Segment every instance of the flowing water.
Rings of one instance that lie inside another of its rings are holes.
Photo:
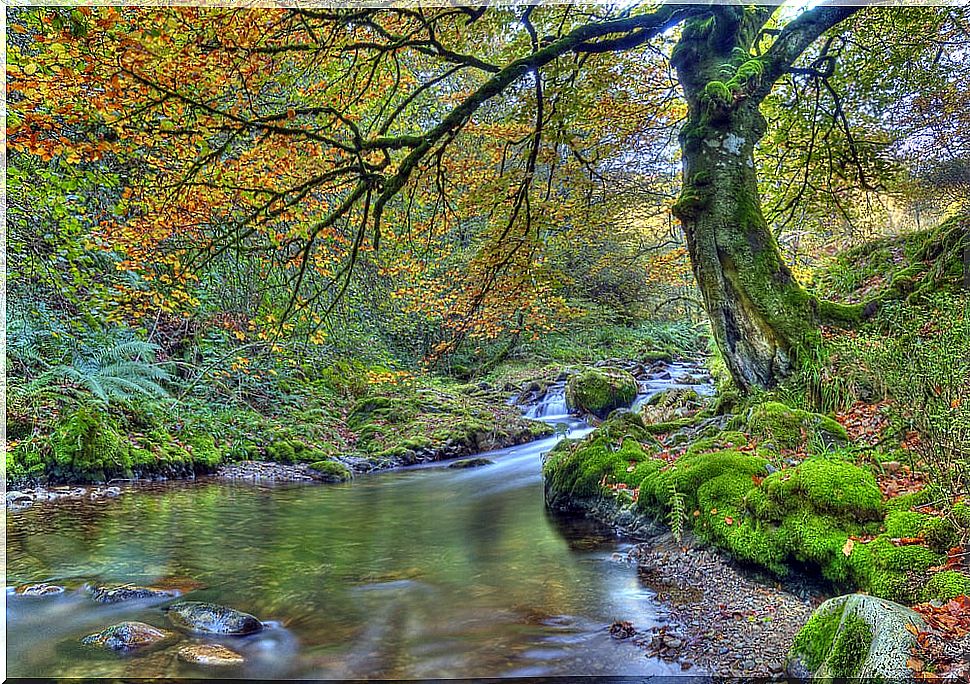
[[[584,521],[552,515],[543,506],[540,459],[566,431],[575,438],[591,428],[568,415],[558,388],[531,410],[540,419],[561,425],[558,436],[486,454],[495,464],[468,470],[422,467],[363,477],[344,485],[296,485],[265,487],[211,480],[134,490],[117,499],[33,507],[7,515],[7,585],[42,581],[64,584],[69,591],[54,597],[7,596],[7,674],[12,677],[80,677],[429,678],[566,675],[661,675],[679,672],[627,642],[611,639],[607,627],[615,620],[630,620],[642,631],[659,623],[652,592],[638,583],[634,567],[613,558],[624,546],[615,536]],[[96,653],[79,644],[80,637],[129,618],[170,629],[159,602],[134,602],[105,606],[92,602],[84,584],[185,585],[187,598],[217,602],[252,613],[269,624],[258,635],[214,639],[244,654],[248,663],[237,671],[203,671],[177,661],[175,653],[193,637],[161,650],[125,657]]]

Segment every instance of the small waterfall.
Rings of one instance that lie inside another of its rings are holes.
[[[541,419],[555,417],[565,417],[569,416],[569,410],[566,402],[565,391],[565,383],[563,382],[549,386],[546,393],[539,402],[529,407],[525,413],[526,418]]]

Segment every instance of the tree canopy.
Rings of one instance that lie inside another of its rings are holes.
[[[756,169],[754,203],[767,233],[760,251],[776,252],[776,238],[788,249],[824,222],[833,206],[845,216],[845,231],[862,223],[856,206],[904,187],[919,170],[912,160],[938,159],[957,167],[966,160],[967,10],[956,7],[898,9],[822,5],[809,9],[668,4],[646,5],[304,9],[247,9],[198,7],[37,9],[11,14],[9,142],[12,150],[118,178],[116,196],[104,204],[91,240],[120,254],[116,268],[137,277],[111,284],[111,296],[136,317],[159,305],[177,312],[198,304],[192,281],[218,272],[220,285],[246,285],[245,315],[268,333],[293,324],[316,336],[355,278],[390,280],[403,315],[435,320],[451,332],[439,343],[449,349],[469,336],[492,337],[513,330],[539,330],[566,308],[559,292],[566,276],[562,247],[599,241],[603,226],[654,219],[656,234],[672,206],[684,222],[685,208],[702,183],[700,175],[678,179],[685,130],[714,141],[717,120],[754,107],[767,122],[750,140]],[[754,329],[782,329],[772,304],[717,276],[710,291],[698,277],[709,316],[732,289],[757,302]],[[773,349],[771,367],[743,379],[744,385],[769,383],[784,371],[797,343],[795,330],[762,336]],[[800,317],[801,288],[795,282],[783,305]],[[700,254],[687,235],[695,273],[714,256]],[[725,325],[714,328],[723,352],[733,354]],[[780,257],[762,276],[789,270]],[[716,180],[717,193],[733,192]]]

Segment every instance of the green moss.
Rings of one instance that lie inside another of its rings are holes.
[[[602,423],[596,433],[605,437],[612,442],[621,443],[624,438],[629,437],[642,442],[651,440],[640,415],[631,411],[617,410],[610,414],[607,420]]]
[[[635,486],[635,478],[660,467],[651,465],[640,468],[640,464],[651,460],[640,444],[632,439],[624,439],[619,448],[614,448],[611,442],[602,436],[596,436],[580,443],[554,450],[547,457],[543,467],[543,474],[546,481],[547,496],[561,503],[578,499],[589,499],[601,494],[604,478],[610,482],[619,482]]]
[[[609,413],[618,408],[630,406],[636,397],[638,388],[635,378],[627,372],[617,369],[591,368],[571,378],[567,385],[567,400],[570,406],[583,410],[601,418],[606,418]]]
[[[933,496],[932,491],[928,489],[922,489],[921,491],[906,494],[891,498],[885,504],[886,512],[895,511],[908,511],[914,507],[932,502]]]
[[[5,475],[8,488],[12,485],[33,481],[44,475],[46,468],[46,461],[44,452],[50,450],[49,440],[34,437],[20,442],[13,448],[8,450],[6,454],[6,468]]]
[[[795,468],[776,472],[764,480],[763,489],[770,502],[778,511],[791,510],[799,500],[806,500],[814,510],[829,513],[836,516],[849,516],[860,521],[881,519],[882,515],[882,496],[872,473],[849,463],[836,459],[817,457],[802,462]]]
[[[970,504],[960,502],[953,505],[951,513],[959,528],[964,531],[970,531]]]
[[[750,432],[763,438],[780,449],[796,449],[806,446],[810,452],[817,453],[826,451],[834,446],[848,442],[847,434],[841,425],[827,416],[789,407],[778,402],[766,402],[752,408],[748,417],[747,425]]]
[[[960,595],[970,595],[970,576],[960,571],[947,570],[936,574],[928,581],[923,591],[922,600],[927,601],[935,601],[945,602]]]
[[[691,455],[708,452],[720,451],[728,449],[736,449],[747,444],[747,438],[743,433],[735,431],[725,431],[712,436],[696,440],[689,445],[687,449],[687,454]]]
[[[870,650],[873,636],[872,631],[868,624],[854,613],[844,617],[833,641],[830,654],[826,661],[828,674],[837,679],[848,679],[856,677]]]
[[[844,614],[844,603],[824,610],[816,610],[794,638],[790,656],[799,658],[812,673],[818,670],[828,657]]]
[[[923,538],[930,548],[939,552],[944,552],[959,543],[959,533],[955,526],[944,517],[919,513],[910,511],[892,511],[887,514],[885,522],[887,536],[895,538]]]
[[[309,469],[321,475],[321,479],[336,482],[343,482],[352,479],[352,473],[346,465],[335,460],[326,460],[313,463],[309,465]]]
[[[646,479],[641,484],[640,502],[644,506],[666,506],[671,488],[690,496],[689,503],[697,505],[696,494],[701,486],[708,481],[725,474],[745,477],[753,488],[752,476],[761,476],[765,474],[768,462],[762,458],[731,450],[712,453],[696,454],[682,457],[674,465],[657,472],[654,476]]]
[[[104,413],[96,408],[81,406],[64,421],[58,425],[51,439],[54,461],[50,464],[49,473],[54,479],[81,482],[97,482],[129,474],[131,465],[127,447],[117,429],[117,425]]]

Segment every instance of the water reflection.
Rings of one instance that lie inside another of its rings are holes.
[[[221,640],[246,656],[248,664],[233,677],[394,678],[673,674],[666,664],[647,658],[631,644],[611,640],[606,627],[615,620],[629,620],[642,629],[657,624],[651,594],[639,585],[632,567],[611,561],[618,540],[591,526],[550,517],[542,502],[540,455],[555,445],[555,437],[489,454],[495,465],[469,470],[419,468],[361,478],[351,484],[262,487],[211,481],[128,494],[118,499],[30,509],[8,515],[8,585],[47,580],[66,584],[70,590],[61,596],[30,599],[8,595],[8,674],[12,676],[228,676],[196,670],[174,658],[179,646],[137,657],[99,657],[78,645],[79,637],[126,618],[166,627],[166,619],[157,604],[96,605],[85,592],[82,583],[164,583],[185,588],[191,598],[223,603],[275,622],[270,629],[248,638]],[[568,419],[575,437],[589,429],[573,419]]]

